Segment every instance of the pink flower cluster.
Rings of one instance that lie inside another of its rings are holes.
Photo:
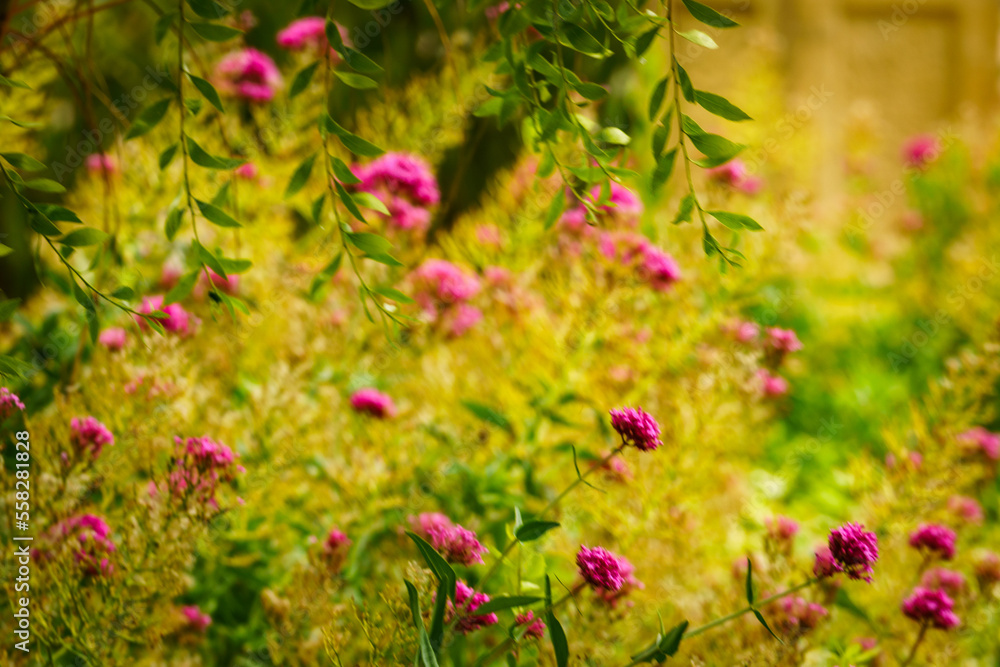
[[[324,48],[328,47],[329,43],[325,31],[326,20],[322,17],[310,16],[295,20],[278,33],[276,41],[279,46],[292,51],[311,50],[321,54]],[[338,23],[337,28],[342,40],[346,45],[350,45],[349,31]],[[331,47],[330,54],[335,65],[340,61],[339,55]]]
[[[761,384],[761,390],[766,397],[776,397],[784,395],[788,392],[789,388],[788,381],[784,378],[767,370],[762,368],[757,371],[757,377]]]
[[[618,556],[620,567],[620,571],[624,581],[622,585],[618,590],[614,591],[602,588],[595,588],[595,596],[613,608],[617,607],[620,600],[629,595],[632,591],[644,589],[645,585],[634,576],[634,566],[624,557]]]
[[[934,524],[926,524],[920,526],[910,537],[909,542],[910,546],[945,560],[951,560],[955,554],[956,533],[945,526]]]
[[[635,227],[644,209],[642,202],[634,192],[622,185],[611,181],[609,199],[597,209],[604,222],[610,222],[628,227]],[[589,236],[593,229],[587,220],[587,209],[584,202],[578,202],[575,206],[567,210],[563,215],[560,221],[561,226],[564,230],[580,236]],[[600,199],[601,191],[601,186],[594,186],[586,196],[589,203],[594,204]]]
[[[271,58],[267,55],[253,48],[249,48],[227,54],[216,64],[214,84],[224,94],[237,97],[251,103],[261,103],[270,101],[284,82],[280,72]]]
[[[929,624],[936,628],[943,629],[949,629],[957,626],[961,622],[954,612],[954,601],[941,589],[930,589],[918,586],[913,591],[910,597],[905,600],[902,605],[902,611],[906,616],[923,624]]]
[[[932,589],[942,589],[950,595],[955,596],[959,595],[965,588],[965,577],[959,572],[940,567],[933,568],[924,573],[921,579],[921,586]]]
[[[196,321],[179,303],[173,303],[163,306],[164,296],[158,295],[144,298],[138,312],[147,315],[158,311],[164,313],[166,317],[157,319],[166,331],[179,334],[183,337],[193,333]],[[149,330],[149,325],[144,318],[135,314],[134,318],[143,330]]]
[[[942,147],[937,138],[931,135],[924,134],[913,137],[907,141],[903,148],[903,157],[906,164],[911,167],[918,169],[923,169],[940,154]]]
[[[633,566],[623,557],[617,555],[601,547],[589,548],[585,546],[581,546],[576,557],[576,561],[579,572],[584,581],[599,592],[616,592],[622,589],[630,579],[634,570]]]
[[[542,620],[535,617],[533,612],[530,610],[524,613],[518,614],[515,619],[516,626],[526,626],[523,636],[524,638],[533,639],[542,639],[546,628],[545,624]]]
[[[712,180],[749,195],[756,195],[763,186],[763,180],[759,177],[748,173],[748,169],[743,161],[737,158],[717,167],[708,169],[706,173]]]
[[[368,164],[352,168],[360,182],[354,186],[357,190],[370,193],[377,197],[389,209],[391,223],[401,230],[425,231],[429,225],[431,218],[429,207],[439,204],[440,194],[437,181],[429,165],[420,157],[405,153],[388,153]]]
[[[90,173],[99,174],[105,174],[109,175],[117,173],[118,169],[118,164],[116,159],[110,155],[102,153],[93,153],[88,155],[85,161],[85,166]]]
[[[968,523],[974,525],[979,525],[983,523],[985,515],[982,507],[974,498],[956,495],[949,498],[948,503],[949,510],[953,512],[955,516]]]
[[[350,400],[352,408],[357,412],[371,415],[380,418],[385,418],[394,416],[396,412],[394,402],[390,396],[373,388],[362,388],[352,395]]]
[[[829,614],[828,610],[820,604],[808,601],[801,597],[791,596],[782,599],[780,606],[780,625],[788,631],[796,631],[811,630],[818,626],[819,622]]]
[[[654,418],[640,408],[633,408],[625,407],[611,410],[612,426],[619,434],[627,445],[631,445],[642,451],[652,451],[658,448],[662,443],[659,439],[660,435],[660,427]]]
[[[473,274],[469,274],[450,262],[439,259],[431,259],[426,261],[411,274],[415,300],[427,316],[446,327],[452,336],[460,336],[481,320],[483,313],[468,302],[479,293],[481,286],[479,278]]]
[[[764,521],[769,538],[780,544],[790,544],[794,537],[799,532],[799,524],[795,521],[787,517],[778,515],[780,516],[770,517]]]
[[[496,624],[499,620],[495,613],[476,615],[472,614],[477,608],[490,601],[490,597],[485,593],[477,592],[462,581],[456,581],[456,589],[455,602],[461,614],[455,625],[456,630],[464,635],[481,628]],[[447,606],[449,617],[454,617],[455,608],[449,600]]]
[[[658,291],[664,292],[669,290],[675,282],[681,280],[682,276],[679,265],[671,256],[655,246],[642,234],[631,231],[612,231],[602,233],[599,240],[599,250],[607,259],[617,261],[623,265],[633,266],[642,280]]]
[[[993,552],[985,551],[978,556],[974,565],[974,571],[981,588],[986,589],[1000,581],[1000,556]]]
[[[352,542],[345,534],[337,528],[332,528],[323,544],[322,551],[322,556],[332,572],[339,571],[346,559],[347,552]]]
[[[828,543],[829,549],[829,561],[824,553],[822,568],[820,553],[817,553],[817,561],[813,571],[819,576],[829,576],[833,571],[846,573],[850,579],[864,579],[870,584],[872,580],[873,565],[878,559],[877,537],[874,532],[866,531],[863,525],[854,523],[846,523],[841,527],[830,532]]]
[[[6,387],[0,387],[0,422],[16,414],[25,410],[25,406],[18,396],[12,392]]]
[[[115,545],[110,538],[110,527],[101,517],[91,514],[83,514],[61,521],[46,532],[41,541],[45,545],[59,546],[64,544],[73,550],[75,562],[80,565],[85,573],[91,575],[109,575],[114,569],[109,557],[115,550]],[[51,557],[49,546],[42,546],[33,555],[43,561]]]
[[[767,330],[768,337],[767,344],[772,348],[783,353],[789,353],[801,350],[803,346],[796,334],[794,330],[772,327]]]
[[[193,630],[200,633],[204,633],[211,624],[212,620],[211,616],[203,612],[197,606],[191,605],[182,607],[181,611],[187,622],[187,626]]]
[[[452,522],[448,517],[440,513],[423,513],[418,516],[409,518],[413,532],[420,536],[430,544],[450,562],[468,566],[478,563],[483,564],[482,554],[487,553],[489,549],[478,541],[476,534],[472,531]]]
[[[127,333],[125,329],[118,327],[111,327],[100,332],[98,339],[98,343],[102,345],[110,351],[115,352],[124,348],[127,343]]]
[[[174,496],[183,499],[193,497],[214,509],[218,507],[214,496],[221,482],[232,482],[237,474],[245,472],[244,468],[236,463],[237,455],[228,447],[205,436],[203,437],[190,437],[185,440],[175,436],[176,446],[168,482],[168,487]]]
[[[83,419],[75,417],[71,419],[70,425],[71,431],[71,441],[77,451],[88,456],[92,459],[96,459],[100,454],[104,446],[114,445],[114,436],[106,426],[91,415]]]
[[[994,461],[1000,459],[1000,434],[991,432],[982,427],[977,426],[965,432],[958,436],[958,440],[964,444],[980,449],[987,458]]]

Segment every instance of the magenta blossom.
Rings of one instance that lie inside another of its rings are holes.
[[[446,516],[440,513],[425,513],[409,517],[409,522],[413,531],[428,542],[450,562],[469,566],[483,563],[482,554],[487,553],[489,549],[481,544],[474,532],[454,523]]]
[[[904,160],[907,165],[919,169],[923,169],[940,154],[942,147],[937,138],[931,135],[918,135],[908,140],[904,146],[903,151]]]
[[[252,103],[261,103],[270,101],[283,83],[280,72],[269,56],[255,49],[248,48],[227,54],[216,65],[214,82],[217,88],[225,94],[237,97]]]
[[[662,443],[659,438],[661,433],[659,425],[654,418],[640,408],[625,407],[611,410],[612,426],[619,434],[625,444],[633,446],[642,451],[652,451],[658,448]]]
[[[781,614],[780,624],[788,631],[801,631],[814,629],[822,619],[828,615],[828,610],[819,604],[810,602],[799,596],[790,596],[782,599],[780,606]]]
[[[396,409],[392,398],[386,394],[373,388],[364,388],[357,391],[352,395],[350,400],[352,408],[357,412],[366,414],[381,418],[387,418],[395,415]]]
[[[205,436],[200,438],[190,437],[185,440],[175,436],[175,451],[167,484],[172,494],[176,497],[185,501],[192,498],[212,509],[217,509],[218,505],[215,499],[215,494],[221,483],[234,481],[237,474],[245,472],[244,467],[236,463],[237,455],[229,447]]]
[[[679,265],[673,257],[656,247],[648,247],[644,253],[641,269],[654,289],[658,291],[668,291],[674,283],[680,280],[682,276]]]
[[[518,614],[515,619],[516,626],[526,627],[523,637],[530,639],[542,639],[546,628],[545,623],[540,619],[535,617],[533,612],[530,610],[524,613]]]
[[[88,155],[85,161],[85,166],[89,172],[110,175],[118,172],[118,164],[116,159],[110,155],[102,153],[93,153]]]
[[[734,326],[733,333],[737,341],[744,343],[748,343],[756,339],[760,334],[760,327],[756,323],[749,321],[741,321]]]
[[[873,565],[878,559],[877,537],[874,532],[866,531],[863,525],[854,523],[846,523],[841,527],[831,531],[828,542],[836,571],[846,573],[850,579],[864,579],[870,584],[872,580]]]
[[[144,298],[138,312],[142,314],[149,314],[159,311],[164,313],[166,318],[156,318],[166,331],[186,336],[193,332],[194,326],[194,319],[179,303],[172,303],[163,307],[164,296],[160,295]],[[149,325],[145,318],[135,315],[135,319],[143,330],[149,330]]]
[[[278,33],[276,41],[280,47],[294,51],[308,50],[321,54],[329,45],[325,30],[326,19],[322,17],[311,16],[295,20]],[[342,43],[350,46],[349,32],[345,27],[336,24]],[[338,64],[342,60],[340,55],[330,46],[329,51],[333,64]]]
[[[615,592],[621,590],[632,571],[631,564],[625,559],[601,547],[588,548],[582,545],[576,557],[579,572],[585,582],[597,590]]]
[[[954,531],[944,526],[935,524],[926,524],[920,526],[910,537],[909,542],[910,546],[949,561],[954,557],[956,536]]]
[[[235,168],[233,172],[235,176],[244,180],[257,180],[259,173],[258,167],[252,162],[247,162]]]
[[[630,594],[632,591],[644,589],[645,585],[634,576],[634,567],[625,557],[617,556],[624,581],[622,585],[618,590],[614,591],[602,588],[595,588],[595,596],[602,600],[613,608],[617,607],[620,600]]]
[[[110,351],[114,352],[123,349],[127,343],[127,331],[123,328],[115,327],[102,330],[98,338],[98,343],[102,345]]]
[[[356,190],[371,193],[384,203],[389,211],[389,219],[398,229],[424,231],[430,223],[430,207],[440,203],[440,193],[438,184],[429,164],[418,156],[405,153],[388,153],[366,165],[355,166],[353,170],[360,183],[354,186]]]
[[[110,527],[101,517],[91,514],[83,514],[63,520],[48,530],[42,537],[40,541],[42,545],[32,555],[43,562],[52,557],[52,548],[68,547],[73,553],[75,562],[80,565],[85,574],[96,576],[107,576],[115,570],[109,558],[117,548],[110,538]]]
[[[774,397],[785,395],[789,390],[789,385],[787,380],[778,375],[772,374],[767,369],[759,369],[757,375],[761,383],[761,390],[765,396]]]
[[[721,165],[707,170],[708,176],[715,181],[749,195],[757,194],[763,186],[763,180],[756,176],[750,174],[744,162],[738,158]]]
[[[940,567],[933,568],[924,573],[921,579],[920,585],[926,588],[933,589],[941,589],[952,596],[957,596],[965,589],[965,577],[959,572]]]
[[[977,426],[965,432],[958,436],[958,440],[964,444],[971,445],[982,450],[986,457],[994,461],[1000,459],[1000,434],[991,432],[982,427]]]
[[[802,344],[793,330],[774,327],[767,330],[768,338],[767,342],[769,346],[778,351],[786,353],[795,352],[802,349]]]
[[[322,551],[322,557],[329,567],[331,571],[339,571],[346,559],[347,552],[352,542],[347,535],[335,527],[329,533],[323,544]]]
[[[977,555],[974,566],[975,575],[981,586],[984,589],[1000,581],[1000,555],[990,551],[984,551]]]
[[[200,633],[204,633],[212,622],[211,616],[203,612],[197,606],[191,605],[182,607],[181,611],[187,622],[188,627]]]
[[[910,597],[905,600],[902,605],[902,611],[908,617],[921,623],[929,624],[936,628],[943,629],[949,629],[958,626],[960,621],[954,611],[954,601],[942,590],[933,590],[918,586],[913,591]]]
[[[484,593],[475,591],[462,581],[457,581],[455,600],[461,615],[455,626],[457,631],[463,634],[468,634],[478,629],[498,623],[498,616],[494,613],[476,615],[472,614],[477,608],[490,601],[490,597]],[[447,606],[449,616],[453,617],[455,613],[455,608],[449,599]]]
[[[979,525],[983,523],[985,515],[982,506],[974,498],[956,495],[949,498],[948,503],[948,508],[959,518],[969,524],[974,525]]]
[[[830,577],[840,571],[831,551],[829,547],[824,545],[818,548],[815,553],[815,560],[813,570],[814,577],[822,578]]]
[[[5,420],[16,414],[25,410],[25,406],[18,396],[12,392],[6,387],[0,387],[0,421]]]
[[[70,421],[71,432],[71,441],[77,451],[95,460],[100,454],[104,446],[114,445],[114,436],[105,425],[93,417],[89,416],[84,419],[75,417]]]
[[[790,542],[799,531],[799,524],[795,521],[785,516],[780,516],[770,517],[765,520],[765,524],[769,537],[773,540],[780,543]]]
[[[631,190],[622,185],[611,181],[609,197],[606,202],[596,209],[604,223],[614,223],[628,227],[635,227],[644,209],[641,199]],[[587,211],[585,203],[581,201],[564,213],[560,222],[561,227],[569,232],[588,237],[591,228],[587,220]],[[592,205],[596,204],[600,200],[601,192],[601,185],[596,185],[586,194],[586,201]]]

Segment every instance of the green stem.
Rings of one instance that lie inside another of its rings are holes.
[[[516,645],[516,641],[508,637],[505,641],[498,645],[484,657],[476,661],[477,667],[486,667],[494,660],[504,655],[512,648]],[[549,613],[557,609],[570,599],[574,597],[586,585],[585,582],[581,582],[571,589],[562,597],[547,607],[539,614],[539,618],[544,618]]]
[[[906,667],[912,663],[916,656],[917,652],[925,637],[929,625],[926,621],[921,624],[919,632],[907,658],[901,663],[901,667]]]
[[[819,578],[812,578],[792,588],[759,601],[756,605],[748,606],[721,618],[717,619],[684,634],[685,639],[691,638],[743,615],[759,609],[817,582]]]

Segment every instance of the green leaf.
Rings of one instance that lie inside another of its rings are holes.
[[[674,656],[679,649],[680,644],[690,623],[686,620],[674,627],[664,636],[659,645],[659,649],[667,656]]]
[[[345,46],[337,24],[328,19],[325,24],[324,29],[328,42],[338,53],[342,53]]]
[[[378,83],[369,77],[361,74],[350,72],[343,72],[335,69],[334,75],[349,87],[362,90],[374,89],[378,87]]]
[[[855,616],[865,621],[873,627],[875,627],[869,614],[854,602],[843,588],[839,588],[834,601],[834,605],[843,609]]]
[[[0,302],[0,322],[6,322],[11,319],[21,301],[19,298],[12,298]]]
[[[706,212],[725,226],[730,229],[738,231],[744,229],[751,231],[762,231],[763,229],[754,219],[748,216],[724,211],[708,211]]]
[[[0,119],[11,123],[19,127],[31,129],[32,128],[42,127],[43,123],[39,122],[21,121],[10,117],[4,114],[0,114]]]
[[[16,168],[28,171],[40,171],[46,168],[45,164],[34,158],[26,154],[17,152],[11,152],[7,153],[0,153],[0,157],[2,157]]]
[[[189,296],[202,272],[201,269],[196,269],[182,276],[175,286],[168,291],[163,300],[163,306],[182,301]]]
[[[236,228],[243,226],[223,210],[210,203],[195,199],[195,201],[202,215],[211,222],[216,225],[223,227]]]
[[[754,596],[752,578],[752,560],[747,556],[747,571],[745,583],[747,603],[752,606],[754,603]]]
[[[686,71],[675,59],[674,63],[682,93],[685,99],[689,102],[695,102],[695,90],[688,74]]]
[[[366,74],[379,74],[383,72],[383,68],[361,52],[350,47],[345,46],[342,50],[342,55],[346,64],[357,71]]]
[[[33,89],[29,85],[21,81],[17,80],[10,79],[1,75],[0,76],[0,86],[16,87],[29,90]]]
[[[636,55],[640,57],[647,51],[652,44],[658,32],[659,27],[656,27],[639,36],[636,40],[635,45]]]
[[[0,257],[4,257],[11,254],[14,250],[8,246],[4,244],[0,243]]]
[[[569,650],[567,638],[565,632],[551,609],[546,614],[546,620],[556,660],[557,667],[567,667],[569,659]],[[545,590],[546,606],[551,607],[552,602],[550,578],[547,574],[545,577]]]
[[[154,38],[156,44],[160,44],[173,25],[174,21],[178,16],[178,12],[167,12],[160,17],[156,22],[154,28]]]
[[[708,35],[701,30],[693,29],[686,31],[677,31],[678,35],[695,44],[710,49],[718,49],[718,44]]]
[[[295,76],[289,90],[289,97],[293,98],[302,92],[308,87],[319,64],[318,62],[314,62],[300,70]]]
[[[563,212],[565,207],[565,196],[560,192],[555,195],[547,210],[544,221],[544,228],[547,230],[552,228]]]
[[[662,152],[671,133],[670,125],[670,121],[672,117],[672,107],[668,110],[667,117],[659,123],[653,133],[652,144],[651,146],[654,157],[659,157]]]
[[[123,300],[132,300],[135,295],[134,291],[131,287],[125,286],[120,286],[111,293],[111,297]]]
[[[220,19],[227,15],[229,12],[226,8],[213,0],[187,0],[187,3],[196,14],[202,18],[215,19]]]
[[[513,427],[508,418],[500,412],[490,407],[480,403],[469,400],[463,400],[459,403],[479,419],[503,429],[512,435],[514,435]]]
[[[109,234],[99,229],[88,227],[82,227],[73,231],[61,238],[58,242],[64,245],[72,247],[81,247],[95,245],[99,244],[109,238]]]
[[[429,543],[419,536],[407,530],[407,534],[416,545],[429,569],[434,573],[439,582],[445,582],[449,584],[448,595],[454,602],[456,591],[457,576],[452,567]]]
[[[399,303],[403,303],[407,304],[414,303],[413,299],[407,296],[395,288],[387,287],[379,287],[372,290],[375,293]]]
[[[675,148],[657,159],[651,182],[651,190],[655,193],[669,180],[675,165],[678,149]]]
[[[518,528],[514,536],[521,542],[530,542],[538,539],[548,532],[560,526],[559,522],[545,521],[529,521]]]
[[[229,170],[244,164],[245,160],[226,158],[210,155],[196,142],[189,135],[186,139],[189,155],[194,163],[205,168],[217,170]]]
[[[615,145],[626,146],[631,142],[631,138],[623,131],[619,128],[615,127],[604,127],[597,136],[598,140],[608,144]]]
[[[682,200],[677,214],[671,224],[678,224],[691,221],[690,220],[696,204],[696,198],[691,192],[682,199]]]
[[[660,80],[656,86],[650,98],[648,113],[649,120],[653,121],[659,112],[666,94],[668,84],[670,80],[669,75]]]
[[[565,45],[585,55],[596,58],[604,57],[610,53],[597,39],[583,28],[573,23],[567,22],[562,22],[559,27],[559,41]]]
[[[403,580],[407,589],[414,627],[420,630],[424,630],[424,627],[420,610],[419,597],[417,590],[412,583],[407,580]]]
[[[435,598],[435,604],[431,621],[431,629],[429,635],[430,643],[433,651],[437,651],[440,647],[444,636],[444,617],[447,606],[447,602],[449,598],[447,586],[449,585],[447,581],[440,581]]]
[[[210,251],[196,240],[192,242],[192,247],[198,255],[200,261],[224,278],[228,278],[228,275],[218,258]]]
[[[66,192],[66,188],[61,184],[54,180],[43,178],[38,179],[32,179],[25,181],[24,186],[28,188],[41,192],[59,193]]]
[[[48,237],[60,236],[63,232],[46,218],[32,211],[33,213],[29,219],[29,224],[33,230],[42,235]]]
[[[220,112],[224,112],[222,102],[217,91],[211,83],[204,79],[188,73],[188,76],[194,85],[209,102]]]
[[[726,28],[737,27],[739,24],[715,10],[695,0],[682,0],[684,4],[693,17],[699,21],[713,27],[720,28]]]
[[[382,149],[356,135],[351,133],[338,124],[327,114],[324,118],[325,124],[327,131],[337,136],[345,147],[353,153],[367,157],[376,157],[385,153]]]
[[[242,31],[236,29],[231,27],[219,24],[203,22],[189,22],[188,24],[198,35],[207,40],[215,42],[223,42],[242,34]]]
[[[161,122],[170,106],[171,102],[173,98],[167,97],[156,102],[148,106],[137,116],[135,121],[126,133],[125,138],[127,140],[141,136],[147,133]]]
[[[360,183],[361,181],[351,170],[344,161],[336,157],[331,157],[331,162],[335,177],[339,181],[344,184],[349,185]]]
[[[177,207],[172,207],[167,215],[165,223],[165,233],[168,240],[173,241],[183,221],[183,211]]]
[[[370,255],[384,254],[390,251],[393,246],[388,240],[378,234],[363,232],[345,232],[350,243],[363,252]]]
[[[695,97],[698,104],[708,111],[713,114],[729,120],[736,121],[753,120],[750,116],[721,96],[703,91],[695,91]]]
[[[92,297],[82,290],[74,280],[72,285],[74,296],[78,303],[85,309],[91,312],[96,312],[95,306]]]
[[[595,83],[583,82],[573,87],[580,95],[589,100],[598,100],[607,97],[608,93],[607,89],[605,87]]]
[[[752,612],[757,619],[763,626],[779,643],[783,645],[784,643],[771,629],[766,622],[764,618],[761,613],[757,610],[753,608]]]
[[[314,153],[302,161],[298,166],[292,176],[285,191],[284,196],[286,199],[292,196],[301,190],[307,183],[314,165],[317,155]]]
[[[166,168],[172,160],[176,153],[179,147],[179,143],[174,143],[162,152],[159,157],[158,162],[160,170],[162,170]]]
[[[543,600],[545,598],[534,596],[500,596],[493,598],[488,602],[476,608],[475,615],[483,615],[516,607],[522,607],[531,605]]]
[[[53,204],[44,204],[38,203],[34,206],[51,221],[56,222],[69,222],[82,224],[82,222],[75,212],[61,206]]]
[[[695,159],[691,161],[700,166],[706,168],[716,167],[729,161],[738,155],[746,146],[737,144],[719,135],[711,134],[704,134],[696,135],[688,134],[689,138],[696,148],[705,155],[705,159]]]
[[[335,181],[334,186],[339,198],[341,201],[351,214],[354,217],[358,220],[367,224],[367,222],[357,205],[354,199],[339,182]]]
[[[237,274],[247,272],[253,265],[253,261],[245,259],[228,258],[220,256],[218,259],[220,263],[223,267],[227,274]]]
[[[15,357],[8,355],[0,355],[0,374],[6,377],[11,377],[26,380],[35,370],[33,366]]]
[[[390,212],[383,202],[374,195],[368,192],[357,192],[352,194],[353,199],[357,205],[374,210],[384,215],[389,216]]]

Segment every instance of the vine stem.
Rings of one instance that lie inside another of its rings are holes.
[[[907,658],[901,663],[901,667],[906,667],[912,663],[916,656],[918,650],[924,639],[929,626],[928,622],[924,621],[921,625],[919,632],[911,649]]]

